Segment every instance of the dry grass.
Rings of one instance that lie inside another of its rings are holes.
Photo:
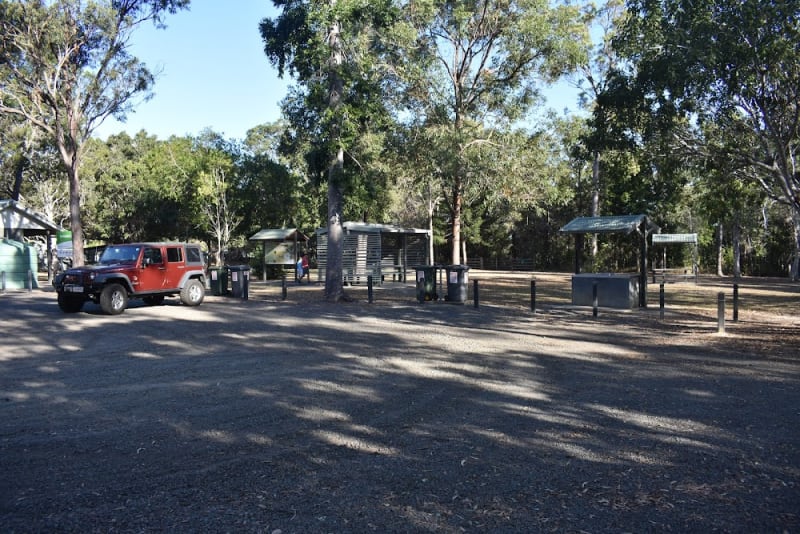
[[[740,319],[771,319],[794,322],[800,320],[800,284],[783,279],[769,278],[743,278],[737,281],[732,278],[704,275],[695,280],[668,282],[664,283],[665,307],[670,313],[681,313],[711,317],[717,317],[718,293],[724,293],[728,318],[732,315],[734,284],[738,284],[738,310]],[[571,273],[541,273],[470,270],[468,283],[468,305],[473,304],[475,281],[478,283],[480,306],[502,307],[531,310],[532,281],[535,281],[536,311],[571,306]],[[374,287],[373,300],[378,303],[416,304],[416,291],[413,283],[388,282]],[[323,296],[320,283],[298,285],[294,283],[287,283],[287,301],[321,300]],[[282,299],[281,281],[252,282],[250,298]],[[651,278],[648,282],[648,311],[659,311],[659,282],[653,283]],[[346,287],[349,296],[360,301],[368,301],[368,290],[366,282]],[[447,288],[443,287],[439,293],[446,293]]]

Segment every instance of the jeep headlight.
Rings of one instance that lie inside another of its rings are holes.
[[[90,281],[94,281],[96,277],[97,273],[92,272],[90,273],[89,273],[88,277]]]

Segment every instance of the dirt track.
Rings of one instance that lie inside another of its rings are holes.
[[[539,275],[541,309],[533,316],[527,308],[528,275],[510,275],[491,281],[485,276],[481,307],[415,302],[413,288],[389,284],[377,290],[375,304],[364,302],[364,288],[352,288],[360,302],[333,306],[320,301],[318,288],[290,286],[290,300],[281,301],[278,286],[253,284],[250,301],[210,296],[200,308],[185,308],[175,299],[160,307],[136,306],[118,317],[102,316],[94,305],[75,315],[61,314],[49,290],[0,294],[0,333],[4,341],[0,363],[0,529],[4,532],[410,532],[663,531],[800,532],[800,327],[798,287],[789,284],[743,291],[742,319],[718,335],[713,285],[670,287],[672,306],[662,322],[656,309],[600,313],[564,305],[562,283]]]

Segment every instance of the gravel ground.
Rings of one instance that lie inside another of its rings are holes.
[[[480,308],[440,303],[416,304],[413,287],[390,283],[376,290],[377,301],[333,305],[322,302],[319,287],[290,287],[291,298],[281,301],[278,286],[254,284],[249,301],[209,296],[200,308],[186,308],[173,298],[157,308],[136,304],[119,317],[104,316],[93,304],[74,316],[60,313],[51,290],[0,294],[0,481],[0,532],[443,532],[800,532],[800,294],[795,284],[751,291],[741,320],[718,333],[713,299],[697,299],[697,288],[682,291],[692,297],[660,318],[657,310],[603,311],[594,319],[590,310],[559,304],[540,277],[542,308],[534,315],[526,307],[527,275],[519,279],[515,296],[492,300],[506,286],[485,282]]]

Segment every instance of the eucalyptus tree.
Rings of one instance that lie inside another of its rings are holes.
[[[25,170],[29,163],[29,153],[34,140],[29,126],[9,115],[0,115],[0,185],[0,190],[5,194],[5,198],[9,198],[13,200],[19,200],[22,183]]]
[[[404,226],[426,228],[429,234],[427,258],[432,265],[435,260],[435,248],[437,236],[445,232],[434,232],[435,218],[443,201],[442,175],[439,171],[438,161],[429,155],[444,152],[431,150],[437,137],[432,129],[416,128],[398,128],[391,142],[393,149],[389,153],[394,159],[395,177],[395,187],[392,192],[391,215],[393,220]]]
[[[591,198],[589,214],[593,216],[600,216],[601,178],[601,156],[608,147],[604,146],[604,134],[602,116],[602,110],[597,108],[598,97],[605,91],[610,80],[611,74],[619,68],[619,59],[612,45],[616,30],[624,14],[624,0],[607,0],[601,4],[590,2],[583,8],[587,22],[598,35],[592,46],[586,62],[578,67],[576,85],[580,89],[579,98],[585,108],[598,110],[599,121],[595,121],[596,128],[587,133],[583,143],[588,150],[587,156],[591,158],[592,165]],[[596,255],[598,246],[597,235],[593,234],[591,238],[591,257]]]
[[[198,136],[171,137],[162,141],[142,130],[132,138],[125,133],[110,136],[105,142],[94,138],[87,143],[84,166],[84,188],[87,237],[105,241],[201,239],[209,243],[217,243],[211,249],[218,252],[227,246],[242,218],[237,212],[238,205],[233,200],[240,173],[238,145],[207,129]]]
[[[161,221],[156,209],[157,202],[152,202],[153,196],[150,192],[149,177],[152,166],[145,161],[156,148],[159,142],[154,136],[149,136],[143,131],[132,137],[125,132],[110,136],[104,141],[93,138],[86,143],[82,167],[82,216],[84,233],[87,238],[101,241],[120,242],[151,238],[145,232],[149,221]]]
[[[724,147],[733,141],[725,137],[730,133],[714,124],[706,123],[702,131],[704,143],[703,157],[695,157],[699,177],[695,182],[696,196],[710,227],[715,228],[717,253],[717,275],[724,275],[725,255],[725,230],[728,229],[731,258],[730,265],[733,276],[739,278],[742,273],[742,252],[748,241],[753,243],[755,233],[760,233],[762,208],[765,204],[766,193],[751,176],[752,168],[742,166],[728,158]],[[745,144],[747,136],[743,134],[737,141]],[[764,227],[770,226],[765,222]]]
[[[326,300],[337,301],[345,297],[343,289],[342,264],[345,193],[358,173],[346,172],[345,165],[358,168],[359,163],[353,151],[365,131],[377,129],[386,116],[382,101],[384,68],[378,59],[383,52],[384,42],[381,36],[393,23],[396,11],[390,0],[367,2],[360,0],[273,0],[273,4],[283,10],[277,18],[263,20],[260,27],[267,57],[277,67],[280,77],[289,74],[295,78],[294,100],[287,101],[287,115],[292,125],[292,132],[301,146],[306,139],[311,149],[307,154],[310,174],[327,178],[327,214],[328,244],[325,289]]]
[[[239,171],[232,192],[234,205],[243,218],[241,229],[250,235],[263,228],[280,228],[292,226],[306,231],[318,222],[310,217],[311,210],[307,207],[314,201],[314,195],[305,189],[308,184],[303,180],[303,174],[292,164],[292,160],[283,156],[280,150],[281,141],[287,126],[284,122],[276,122],[257,126],[248,130],[240,159],[237,164]]]
[[[48,216],[51,220],[61,222],[61,201],[53,197],[53,193],[59,189],[53,182],[64,179],[65,174],[60,158],[53,145],[47,141],[41,133],[25,122],[7,114],[0,114],[0,190],[5,197],[22,202]]]
[[[574,255],[570,238],[557,230],[579,213],[585,213],[584,209],[590,204],[591,176],[591,161],[582,154],[576,155],[574,148],[586,135],[586,118],[577,115],[563,116],[550,112],[545,116],[545,120],[527,141],[527,159],[518,163],[527,170],[531,186],[527,198],[523,198],[518,220],[513,229],[513,244],[515,257],[531,259],[537,269],[562,269],[569,265]]]
[[[146,96],[153,83],[153,76],[146,66],[130,54],[128,48],[131,35],[139,25],[149,21],[163,27],[164,13],[172,13],[189,5],[189,0],[110,0],[91,2],[76,0],[7,0],[0,3],[0,112],[21,118],[47,135],[57,147],[67,172],[70,194],[70,216],[75,266],[83,264],[83,231],[81,219],[81,192],[80,171],[84,146],[94,130],[108,115],[123,119],[138,95]]]
[[[500,149],[500,144],[488,135],[509,129],[513,123],[524,118],[536,100],[537,82],[554,80],[577,65],[585,53],[588,36],[577,8],[564,4],[551,5],[547,0],[430,0],[421,2],[403,2],[407,39],[398,42],[398,74],[406,91],[401,115],[420,128],[429,128],[439,139],[426,151],[443,177],[445,199],[450,213],[451,261],[459,264],[462,256],[462,220],[466,195],[474,180],[484,177],[470,169],[470,162],[485,155],[492,147]]]
[[[797,151],[800,144],[800,44],[800,4],[794,0],[697,0],[691,3],[680,0],[629,0],[629,16],[617,42],[618,49],[635,68],[632,79],[653,115],[687,114],[699,124],[712,123],[726,132],[729,143],[714,148],[763,188],[770,198],[791,208],[795,218],[795,265],[792,273],[797,277],[800,263],[800,173],[797,167]]]

